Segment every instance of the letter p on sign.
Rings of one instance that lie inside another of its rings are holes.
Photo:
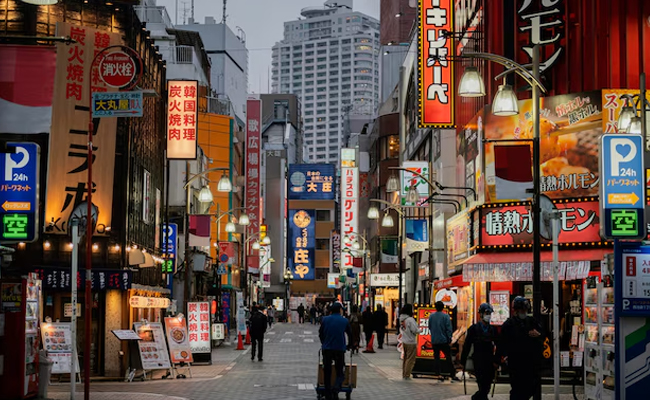
[[[15,155],[21,154],[22,158],[17,163],[10,153],[5,155],[6,159],[5,176],[5,181],[13,181],[13,169],[19,169],[24,168],[28,164],[30,157],[28,152],[24,147],[15,146],[16,152],[13,156],[20,157]]]
[[[628,162],[634,159],[637,153],[637,149],[635,144],[632,140],[624,138],[611,139],[610,146],[610,150],[611,158],[610,169],[611,176],[620,176],[619,172],[621,169],[620,165]]]

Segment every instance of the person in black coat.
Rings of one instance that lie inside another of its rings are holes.
[[[461,364],[465,367],[470,354],[470,350],[474,350],[471,356],[474,366],[474,372],[478,386],[478,391],[470,398],[473,400],[488,400],[488,395],[495,376],[495,371],[498,366],[498,360],[495,351],[495,344],[497,340],[497,331],[495,327],[490,324],[493,308],[489,303],[482,303],[479,308],[479,314],[480,320],[468,328],[461,357]]]
[[[541,366],[543,358],[543,343],[544,337],[540,324],[533,318],[527,315],[531,308],[529,300],[518,295],[513,301],[512,309],[514,314],[505,321],[502,327],[496,353],[505,357],[510,377],[511,388],[510,395],[510,400],[527,400],[531,398],[541,385]]]
[[[254,360],[256,353],[256,347],[259,351],[257,353],[258,357],[258,361],[263,361],[263,351],[264,333],[266,332],[268,321],[266,316],[260,312],[259,307],[253,305],[251,317],[249,321],[251,341],[251,360]]]
[[[374,329],[373,322],[373,314],[370,306],[367,306],[362,314],[362,322],[361,320],[366,341],[366,347],[370,341],[373,334]]]
[[[374,329],[377,333],[378,347],[379,349],[383,349],[383,345],[386,332],[386,328],[388,324],[388,315],[383,309],[382,305],[377,305],[377,309],[373,315],[373,321]]]

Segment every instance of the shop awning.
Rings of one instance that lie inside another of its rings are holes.
[[[533,262],[533,253],[532,252],[510,252],[488,253],[480,253],[470,257],[458,264],[497,264],[516,263]],[[586,261],[599,261],[603,259],[606,254],[611,254],[614,249],[600,249],[562,250],[558,252],[559,262]],[[553,262],[553,255],[552,251],[541,251],[541,262]]]

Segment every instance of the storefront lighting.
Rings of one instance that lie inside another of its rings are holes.
[[[262,240],[262,244],[266,245],[270,245],[271,244],[271,240],[269,236],[265,236]]]
[[[250,224],[250,220],[248,215],[246,213],[242,213],[239,217],[238,222],[239,225],[243,226],[247,226]]]
[[[492,105],[492,114],[496,116],[513,116],[518,114],[518,100],[513,90],[512,86],[505,84],[499,86]]]
[[[18,247],[22,249],[23,248],[25,248],[26,244],[25,242],[19,242],[18,245]]]
[[[391,215],[387,212],[386,212],[382,220],[381,225],[383,227],[394,227],[394,221]]]
[[[226,175],[227,174],[223,174],[220,179],[218,183],[217,190],[220,192],[231,192],[232,190],[232,184],[230,180]]]
[[[51,245],[52,244],[48,241],[45,241],[43,245],[46,250],[49,249],[50,249]]]
[[[622,109],[619,115],[617,123],[617,128],[619,132],[627,132],[630,127],[631,122],[635,115],[634,108],[626,104]]]
[[[58,3],[58,0],[23,0],[21,1],[28,4],[37,5],[53,5]]]
[[[641,118],[636,116],[631,119],[627,133],[632,134],[641,134],[642,128]]]
[[[96,243],[92,245],[92,249],[93,251],[97,251],[99,248],[98,243],[97,245]]]
[[[371,220],[375,220],[379,219],[379,211],[377,207],[373,206],[369,207],[367,217],[367,218]]]
[[[389,193],[399,192],[400,188],[400,183],[397,176],[393,173],[389,178],[386,185],[386,192]]]
[[[73,245],[74,246],[72,242],[71,242],[67,244],[68,249],[73,249]]]
[[[213,200],[213,196],[211,191],[208,185],[206,185],[200,190],[199,194],[198,199],[201,203],[211,203]]]
[[[252,249],[255,250],[259,250],[260,248],[260,243],[257,241],[255,241],[252,245]]]
[[[230,222],[228,222],[225,227],[225,231],[228,233],[232,233],[236,232],[236,228],[234,223]]]
[[[407,191],[406,197],[406,201],[410,203],[417,203],[419,199],[419,194],[416,187],[414,186],[410,186]]]
[[[120,245],[118,244],[117,243],[114,247],[114,251],[120,251]]]
[[[464,72],[461,78],[458,89],[458,95],[462,97],[470,98],[486,96],[485,87],[483,79],[476,67],[467,67]]]

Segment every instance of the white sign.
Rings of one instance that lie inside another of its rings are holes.
[[[370,274],[370,286],[377,286],[381,287],[388,286],[395,286],[395,287],[399,286],[399,273],[380,273],[376,274]]]
[[[446,307],[455,308],[458,302],[457,295],[453,290],[446,289],[442,289],[437,292],[435,298],[435,302],[442,301]]]
[[[64,317],[72,317],[72,303],[64,303]],[[76,315],[77,317],[81,317],[81,304],[77,303],[76,308],[77,310]]]
[[[168,308],[170,304],[170,300],[168,298],[133,296],[129,298],[129,303],[132,308]]]
[[[328,282],[327,287],[330,288],[340,288],[341,286],[339,279],[340,274],[338,273],[328,273],[327,276]]]
[[[220,323],[216,323],[212,325],[212,340],[221,340],[225,339],[225,335],[224,324]]]
[[[141,322],[137,322],[133,324],[135,330],[140,338],[138,345],[143,370],[149,370],[166,369],[171,367],[165,335],[163,330],[162,323],[157,322],[153,322],[145,324]]]
[[[63,374],[70,373],[72,352],[71,323],[45,323],[41,325],[41,332],[43,347],[46,351],[49,358],[53,361],[52,370],[52,374]],[[76,372],[80,372],[78,360],[76,362]]]
[[[211,353],[210,334],[211,334],[210,321],[210,302],[188,302],[187,319],[190,346],[192,353]]]
[[[282,299],[273,299],[273,306],[275,307],[276,311],[284,311],[284,300]]]
[[[236,316],[237,330],[238,334],[246,335],[246,322],[244,305],[243,296],[243,292],[237,292],[236,295],[237,312]]]
[[[419,204],[420,203],[427,199],[429,195],[429,186],[426,180],[411,172],[401,171],[402,184],[401,187],[401,196],[403,205],[413,205],[413,203],[406,202],[406,197],[408,190],[411,186],[415,186],[420,198]],[[429,167],[428,162],[416,161],[404,161],[402,167],[410,171],[414,171],[422,175],[428,179],[429,177]]]
[[[350,251],[354,251],[352,245],[357,239],[358,226],[359,212],[359,177],[358,168],[341,168],[341,206],[342,210],[341,223],[341,233],[342,237],[347,236],[350,240],[342,240],[342,249],[348,248],[349,251],[341,252],[341,269],[350,269],[354,268],[353,261],[353,257]]]

